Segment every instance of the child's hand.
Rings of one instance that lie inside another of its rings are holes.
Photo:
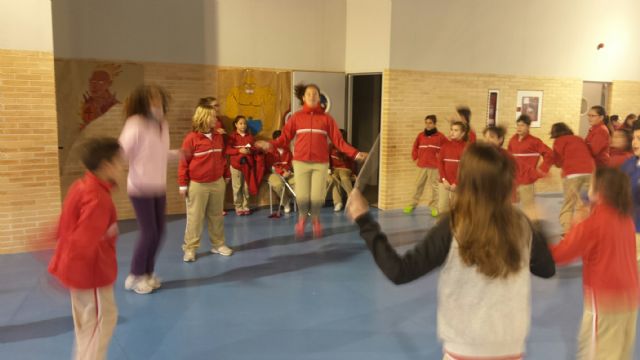
[[[291,174],[291,172],[290,171],[286,171],[281,175],[285,178],[288,178]]]
[[[107,231],[105,235],[109,238],[115,237],[119,235],[119,230],[118,225],[117,223],[113,223],[107,230]]]
[[[361,162],[365,160],[368,155],[368,153],[364,152],[359,152],[356,157],[355,160],[356,161]]]
[[[251,153],[251,151],[247,148],[242,148],[238,151],[242,154],[243,154],[247,155]]]
[[[369,211],[369,204],[360,191],[356,188],[350,193],[346,204],[345,211],[347,217],[354,221],[361,216],[365,214]]]
[[[227,133],[225,129],[223,128],[220,128],[216,129],[216,132],[221,135],[223,135]]]
[[[225,178],[224,180],[226,184],[229,184],[231,180],[231,178]]]
[[[451,184],[444,178],[443,177],[442,182],[443,184],[445,189],[449,191],[451,191]]]
[[[254,145],[258,148],[266,152],[271,151],[271,150],[273,147],[273,145],[269,142],[262,140],[257,140]]]
[[[188,188],[181,188],[180,190],[179,188],[179,193],[183,198],[188,196]]]

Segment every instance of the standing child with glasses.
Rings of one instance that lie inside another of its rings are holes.
[[[611,132],[609,128],[609,119],[603,106],[592,106],[587,115],[591,126],[585,140],[597,167],[608,166],[610,159],[610,136]]]

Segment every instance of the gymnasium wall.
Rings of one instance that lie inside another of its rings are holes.
[[[9,1],[0,3],[0,253],[27,251],[51,247],[53,243],[40,236],[42,231],[60,211],[60,189],[58,172],[57,139],[54,75],[50,1],[26,0],[20,2],[20,7]]]
[[[627,81],[617,80],[612,83],[611,89],[610,110],[610,114],[618,114],[623,121],[627,114],[632,113],[640,116],[640,81]]]

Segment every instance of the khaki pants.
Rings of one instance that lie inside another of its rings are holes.
[[[529,184],[527,185],[519,185],[517,188],[517,193],[520,205],[520,207],[525,214],[530,217],[535,217],[535,193],[534,184]]]
[[[71,289],[70,292],[75,335],[75,340],[74,359],[79,360],[99,360],[106,359],[109,345],[112,335],[117,323],[118,312],[114,297],[113,286],[109,286],[92,289]]]
[[[200,240],[204,218],[206,217],[208,226],[208,231],[212,247],[216,249],[225,244],[223,209],[224,205],[225,185],[225,181],[221,178],[216,181],[209,183],[199,183],[191,181],[189,185],[188,194],[186,199],[187,207],[187,217],[185,234],[183,247],[183,251],[194,251],[200,246]]]
[[[244,174],[240,171],[232,167],[230,169],[232,178],[232,182],[233,198],[234,204],[236,211],[249,210],[248,204],[249,200],[249,194],[248,185],[244,178]]]
[[[624,312],[599,312],[595,314],[589,309],[584,309],[578,340],[578,352],[577,359],[584,360],[629,360],[633,358],[636,330],[637,310]]]
[[[445,213],[449,211],[450,209],[450,205],[453,194],[451,191],[446,189],[444,184],[443,183],[439,183],[438,196],[438,211],[441,213]]]
[[[338,168],[334,170],[332,175],[328,177],[328,184],[332,190],[332,197],[334,205],[341,204],[343,203],[341,194],[340,189],[345,191],[347,199],[353,188],[351,180],[352,173],[353,172],[349,169]]]
[[[299,211],[302,216],[309,214],[313,217],[318,217],[325,200],[327,179],[329,164],[325,163],[306,162],[293,160],[294,176],[296,187],[297,203]]]
[[[271,173],[268,178],[268,182],[271,187],[278,197],[282,194],[282,192],[285,187],[284,182],[281,176],[277,174]],[[291,193],[287,190],[286,190],[283,197],[282,201],[283,205],[289,204]],[[293,187],[295,184],[295,179],[291,176],[286,179],[287,183]]]
[[[439,203],[439,171],[435,168],[420,168],[416,180],[416,189],[412,199],[411,206],[415,208],[418,205],[426,186],[428,198],[428,206],[431,208],[435,208]]]
[[[575,212],[583,211],[584,205],[580,199],[580,193],[583,191],[588,190],[591,179],[591,175],[585,175],[572,178],[565,178],[563,181],[564,201],[560,211],[559,220],[565,234],[570,229]]]

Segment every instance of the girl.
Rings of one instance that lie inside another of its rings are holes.
[[[249,197],[249,183],[254,176],[253,173],[255,163],[252,154],[252,148],[255,140],[253,136],[248,133],[248,126],[246,118],[240,115],[235,118],[233,124],[236,131],[229,135],[227,146],[227,152],[230,156],[231,168],[231,173],[234,204],[237,216],[250,215],[251,212],[248,205]]]
[[[633,210],[631,192],[628,176],[618,169],[605,167],[597,168],[588,196],[593,203],[590,215],[583,221],[574,226],[557,245],[551,247],[553,258],[559,264],[567,264],[579,258],[582,260],[583,280],[584,308],[578,343],[578,359],[632,359],[635,341],[637,310],[640,299],[640,289],[638,283],[638,270],[636,259],[635,227],[631,215]]]
[[[469,107],[465,106],[460,106],[456,108],[457,113],[459,116],[460,120],[464,122],[469,130],[468,131],[468,138],[470,143],[471,143],[475,142],[477,138],[476,135],[475,131],[472,130],[470,125],[471,111]]]
[[[438,336],[443,343],[444,359],[522,359],[529,327],[531,289],[529,272],[544,278],[553,276],[555,268],[543,235],[532,228],[528,220],[510,201],[515,175],[515,163],[492,145],[477,143],[469,145],[461,160],[457,195],[450,214],[444,214],[436,226],[430,230],[425,239],[403,255],[398,255],[368,210],[366,201],[358,190],[353,190],[346,212],[359,226],[360,232],[381,271],[395,284],[402,284],[415,280],[442,265],[438,288]]]
[[[633,131],[633,123],[637,120],[637,116],[635,114],[631,113],[627,115],[621,127],[629,131]]]
[[[484,141],[500,148],[503,146],[506,133],[506,129],[501,126],[487,126],[483,132]]]
[[[438,187],[440,178],[438,171],[438,161],[437,157],[443,144],[448,141],[446,138],[436,127],[437,120],[436,115],[427,115],[424,120],[424,131],[419,133],[413,145],[412,158],[417,163],[418,169],[418,175],[416,179],[416,187],[411,204],[404,209],[404,213],[411,214],[417,206],[426,186],[428,190],[429,198],[429,206],[433,217],[438,216]]]
[[[225,191],[225,183],[223,176],[226,162],[225,157],[225,148],[222,134],[211,131],[214,124],[216,112],[213,107],[206,105],[198,105],[192,119],[192,131],[185,138],[182,144],[183,157],[179,163],[178,178],[180,194],[186,198],[187,218],[183,249],[184,253],[183,261],[192,262],[196,260],[196,251],[199,246],[203,219],[207,218],[209,236],[212,245],[211,252],[225,256],[231,256],[234,251],[225,245],[223,210]]]
[[[329,165],[329,140],[340,151],[352,159],[364,160],[366,153],[360,152],[345,142],[334,119],[326,113],[320,103],[320,90],[318,86],[313,84],[306,85],[300,84],[295,87],[295,94],[303,106],[301,110],[297,111],[286,123],[279,138],[269,143],[259,141],[256,145],[268,151],[274,146],[280,148],[289,147],[290,142],[295,138],[293,165],[294,175],[296,186],[296,198],[299,211],[299,217],[295,227],[295,233],[298,238],[303,237],[307,218],[310,216],[313,224],[313,234],[316,238],[322,236],[322,228],[319,218],[320,211],[324,203]]]
[[[609,165],[613,167],[619,167],[626,161],[633,156],[631,144],[632,140],[632,132],[625,129],[619,129],[614,131],[612,138],[610,150],[610,160]]]
[[[161,283],[155,274],[155,261],[165,229],[166,183],[167,163],[170,157],[169,125],[165,118],[170,98],[165,89],[152,85],[143,85],[136,88],[125,102],[124,110],[126,118],[125,124],[119,139],[121,145],[129,166],[127,185],[127,191],[133,205],[140,230],[140,236],[136,244],[130,268],[130,273],[125,282],[125,288],[140,294],[147,294],[160,287]],[[171,156],[177,158],[178,152],[172,151]]]
[[[468,141],[468,126],[463,122],[459,121],[455,121],[451,124],[450,133],[450,141],[444,142],[438,155],[438,164],[440,184],[439,183],[438,209],[440,213],[447,212],[449,209],[450,198],[455,190],[458,178],[458,165]]]
[[[610,132],[608,126],[609,121],[605,109],[600,105],[591,107],[587,115],[591,126],[585,140],[597,167],[607,166],[610,159],[609,149],[610,137]]]
[[[564,123],[556,123],[552,125],[550,136],[554,140],[553,149],[553,153],[554,165],[562,169],[561,175],[563,179],[564,202],[560,211],[559,220],[565,234],[568,231],[571,225],[575,212],[581,211],[583,202],[580,199],[580,195],[588,190],[591,179],[591,175],[595,168],[595,163],[583,139],[574,135],[571,129]]]

